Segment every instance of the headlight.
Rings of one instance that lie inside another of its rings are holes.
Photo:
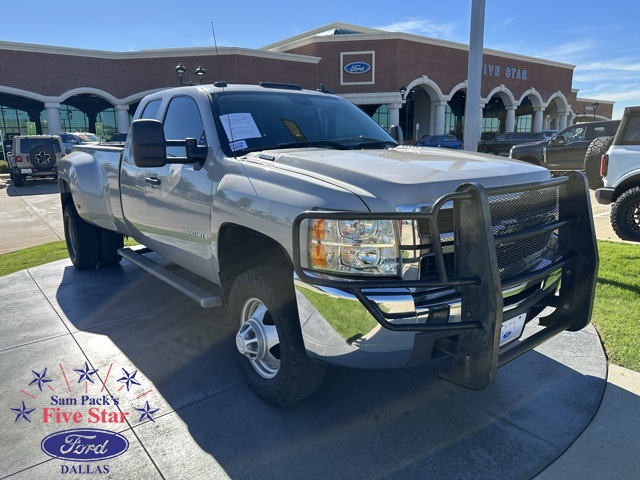
[[[313,219],[309,221],[308,234],[308,263],[311,269],[319,271],[365,275],[398,275],[400,265],[396,231],[395,226],[397,222],[390,220],[365,220],[359,219],[345,220],[323,219]]]

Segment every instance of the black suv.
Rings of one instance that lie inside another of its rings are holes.
[[[532,142],[537,140],[540,141],[547,139],[547,138],[543,132],[509,132],[507,133],[500,133],[490,140],[481,140],[478,144],[478,151],[484,153],[493,153],[499,155],[508,155],[509,152],[512,146],[519,144]]]
[[[512,158],[543,166],[552,171],[563,172],[571,170],[584,170],[585,155],[589,146],[594,139],[605,136],[613,136],[618,128],[620,120],[611,120],[576,124],[564,129],[547,141],[517,145],[512,148],[509,155]]]

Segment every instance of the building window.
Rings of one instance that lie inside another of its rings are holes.
[[[515,131],[520,132],[532,132],[532,114],[527,114],[523,115],[517,117],[516,120]]]
[[[17,135],[27,135],[27,122],[29,122],[29,116],[27,112],[13,108],[0,105],[0,117],[2,133],[8,138]]]
[[[88,118],[83,112],[72,106],[64,104],[61,104],[59,109],[61,122],[63,131],[68,132],[88,132],[89,130]]]
[[[383,128],[388,132],[389,130],[389,117],[388,108],[386,104],[382,104],[375,112],[372,118]]]
[[[100,112],[98,112],[96,120],[98,123],[102,123],[103,135],[102,133],[103,138],[110,139],[117,131],[116,112],[114,107],[110,107]]]
[[[500,125],[500,119],[495,117],[484,117],[482,120],[482,132],[499,133]]]

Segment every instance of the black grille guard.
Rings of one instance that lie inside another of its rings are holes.
[[[385,213],[329,211],[304,211],[293,221],[293,264],[299,280],[313,285],[341,289],[354,295],[383,327],[392,330],[457,335],[457,341],[451,343],[448,353],[457,360],[440,375],[449,380],[473,389],[483,389],[494,380],[497,368],[565,330],[577,331],[589,324],[593,306],[598,264],[597,247],[586,178],[581,172],[569,172],[564,176],[544,181],[501,187],[486,188],[476,183],[464,184],[436,201],[429,212],[393,212]],[[432,245],[439,279],[409,280],[394,278],[364,279],[346,275],[310,273],[301,266],[301,223],[309,219],[350,219],[354,218],[373,220],[430,220]],[[383,312],[366,294],[368,290],[405,288],[438,288],[455,287],[461,298],[463,321],[451,323],[444,322],[403,324],[391,323],[398,315]],[[524,308],[554,306],[554,313],[539,320],[544,329],[518,342],[514,342],[500,351],[499,340],[503,314],[503,288],[530,280],[542,279],[558,269],[562,269],[560,287],[557,295],[534,296]],[[551,187],[560,187],[558,220],[541,226],[503,235],[493,235],[489,196],[531,191]],[[570,240],[570,246],[560,259],[547,267],[502,281],[499,274],[496,246],[554,230],[562,233],[562,237]],[[454,247],[456,270],[453,278],[447,274],[438,226],[438,215],[445,204],[454,206]]]

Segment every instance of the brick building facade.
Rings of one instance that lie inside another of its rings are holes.
[[[135,108],[144,95],[178,84],[175,68],[179,63],[187,67],[184,81],[197,83],[195,69],[200,66],[207,71],[203,82],[256,83],[263,81],[293,83],[314,90],[320,85],[360,106],[384,126],[401,124],[407,138],[415,139],[427,134],[452,133],[461,136],[465,105],[468,46],[405,33],[394,33],[343,24],[332,24],[256,50],[230,47],[208,47],[150,50],[123,53],[5,42],[0,42],[0,127],[6,135],[25,133],[29,125],[39,133],[79,130],[95,131],[97,124],[104,128],[104,135],[126,131]],[[490,133],[519,130],[561,129],[579,120],[611,118],[614,103],[579,98],[572,86],[574,66],[566,64],[484,49],[481,101],[483,111],[483,131]]]

